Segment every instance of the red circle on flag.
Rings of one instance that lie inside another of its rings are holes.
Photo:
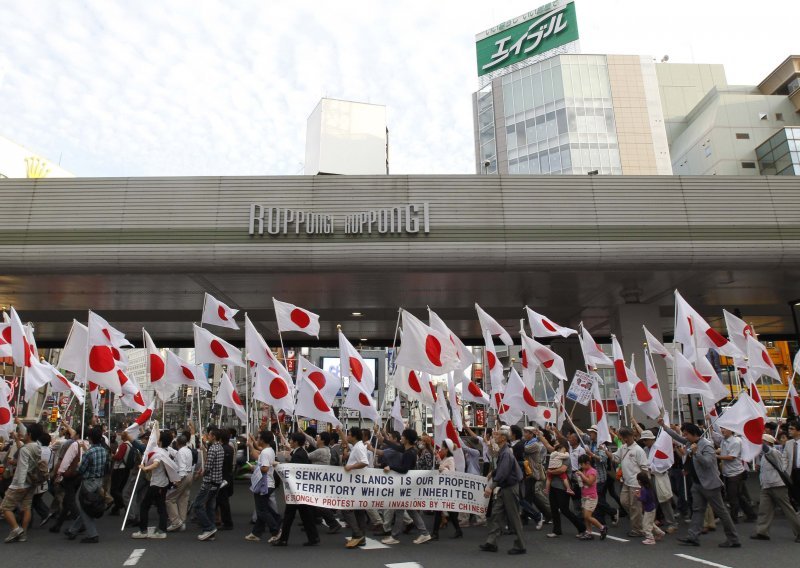
[[[118,369],[117,372],[118,378],[120,385],[124,385],[127,381],[128,383],[128,378],[122,370]]]
[[[368,397],[363,393],[359,393],[358,397],[359,403],[363,406],[370,406],[370,402]]]
[[[603,419],[604,415],[604,410],[602,404],[596,400],[592,400],[592,408],[596,416],[596,422],[599,423]]]
[[[141,426],[143,424],[149,420],[152,415],[152,409],[148,408],[134,421]]]
[[[280,375],[280,374],[277,369],[276,369],[273,367],[269,367],[269,371],[276,375]]]
[[[165,369],[164,362],[159,355],[155,354],[149,354],[150,368],[150,376],[151,382],[155,382],[159,380],[163,377]]]
[[[474,383],[470,381],[468,384],[468,391],[474,396],[479,398],[483,396],[483,395],[480,388]]]
[[[363,371],[363,367],[361,363],[357,358],[353,357],[349,357],[349,363],[350,371],[353,376],[358,382],[362,382]]]
[[[454,444],[454,448],[460,448],[461,446],[457,431],[456,431],[454,426],[451,421],[448,421],[446,427],[446,434],[447,438],[451,440]]]
[[[706,334],[717,347],[721,347],[725,346],[729,341],[716,331],[711,328],[706,330]]]
[[[315,406],[319,410],[326,413],[330,411],[330,407],[329,407],[321,393],[318,391],[314,394],[313,401]]]
[[[410,388],[417,393],[421,393],[422,389],[417,375],[414,371],[410,371],[408,377],[408,383]]]
[[[111,336],[109,330],[105,328],[103,328],[102,331],[103,335],[110,341],[111,341]]]
[[[761,445],[763,441],[762,438],[765,428],[765,422],[763,418],[759,416],[746,422],[743,429],[743,433],[747,440],[754,444]]]
[[[770,368],[774,367],[774,364],[771,359],[767,353],[767,352],[762,350],[761,354],[764,361]]]
[[[308,326],[311,320],[307,313],[299,308],[294,308],[290,314],[290,318],[292,322],[300,328],[304,328]]]
[[[490,371],[494,369],[496,362],[496,358],[495,354],[491,351],[487,349],[487,358]]]
[[[314,371],[308,375],[308,379],[319,389],[323,389],[326,384],[326,380],[322,372]]]
[[[92,392],[96,391],[98,387],[98,385],[97,384],[90,381],[88,384],[89,391]]]
[[[2,333],[2,337],[5,342],[10,344],[12,340],[12,334],[10,325],[3,329]]]
[[[625,367],[624,361],[620,360],[614,360],[614,366],[618,383],[624,383],[628,382],[627,371]]]
[[[137,392],[134,396],[133,399],[138,405],[143,406],[145,405],[141,392]]]
[[[243,404],[238,394],[235,390],[231,390],[231,396],[234,403],[239,406],[242,406]]]
[[[655,454],[655,458],[664,460],[669,459],[669,457],[666,453],[661,450],[656,450]]]
[[[541,318],[541,322],[544,327],[551,332],[552,332],[556,333],[557,331],[555,327],[550,321],[545,318]]]
[[[190,380],[194,380],[195,378],[193,372],[189,368],[185,366],[181,366],[181,369],[183,374],[186,378]]]
[[[643,382],[639,381],[636,385],[634,389],[638,400],[643,403],[651,401],[653,399],[652,395],[650,391]]]
[[[69,387],[69,383],[65,377],[59,374],[58,373],[57,377],[65,386]]]
[[[551,417],[551,412],[549,409],[545,409],[543,412],[543,417],[545,420],[549,420]]]
[[[214,355],[220,358],[227,358],[228,354],[226,350],[222,344],[218,340],[214,339],[210,343],[210,349]]]
[[[121,355],[118,349],[117,348],[112,346],[111,348],[112,354],[115,360],[120,361],[121,359]]]
[[[0,409],[0,425],[4,425],[9,423],[11,420],[11,413],[9,409],[4,407]]]
[[[523,397],[524,401],[530,406],[533,407],[537,407],[538,405],[528,388],[524,388],[523,391]]]
[[[521,353],[521,361],[523,368],[527,368],[528,367],[527,358],[527,353],[525,349],[523,349]]]
[[[224,321],[228,321],[228,317],[226,312],[223,306],[219,305],[217,312],[220,319]]]
[[[107,346],[93,346],[90,351],[89,356],[89,365],[92,371],[99,373],[106,373],[112,371],[115,367],[115,361],[110,348]]]
[[[428,385],[432,395],[432,397],[435,403],[438,399],[438,397],[435,389],[433,384],[429,381]]]
[[[271,396],[275,399],[280,399],[288,395],[289,391],[287,385],[281,377],[275,376],[272,380],[269,387],[269,391]]]
[[[427,335],[425,342],[425,350],[427,357],[432,364],[438,367],[442,367],[441,357],[442,347],[438,339],[431,335]]]

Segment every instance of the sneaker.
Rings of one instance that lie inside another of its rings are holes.
[[[133,533],[131,536],[134,539],[147,539],[148,537],[148,533],[147,531],[141,532],[143,531],[138,531]]]
[[[539,531],[540,530],[542,529],[544,523],[544,519],[542,518],[540,518],[540,519],[535,526],[535,530]]]
[[[8,543],[13,542],[19,539],[19,537],[25,532],[22,528],[18,526],[17,528],[11,530],[7,537],[6,536],[5,542]]]
[[[656,543],[657,542],[653,539],[651,538],[647,538],[642,541],[642,544],[647,545],[655,545]]]
[[[205,541],[210,539],[216,535],[217,531],[216,527],[214,529],[207,531],[205,531],[198,535],[197,538],[198,540]]]
[[[258,542],[262,539],[261,538],[251,533],[244,537],[246,541]]]
[[[54,516],[53,513],[48,513],[41,521],[39,525],[40,528],[47,524],[48,521]]]
[[[279,530],[277,534],[273,535],[269,538],[267,542],[270,544],[279,540],[280,540],[282,533],[283,532]]]
[[[22,531],[24,532],[17,538],[17,542],[27,542],[27,533],[26,531]]]
[[[366,541],[364,537],[354,537],[347,540],[346,544],[346,548],[351,549],[355,548],[362,545],[362,543],[365,543]]]
[[[555,533],[549,533],[545,536],[547,536],[547,538],[558,538],[562,535]]]
[[[605,540],[607,536],[608,532],[608,526],[606,525],[604,525],[600,532],[600,540]]]
[[[150,539],[165,539],[167,535],[166,536],[166,532],[159,530],[155,530],[154,532],[148,535],[149,540]]]
[[[415,544],[422,544],[432,540],[432,537],[428,534],[424,534],[420,535],[412,541]]]
[[[616,527],[618,525],[619,521],[619,510],[615,510],[615,511],[612,516],[612,526]]]
[[[398,544],[401,542],[391,536],[389,536],[384,538],[381,541],[382,544],[389,545],[393,545]]]
[[[594,535],[592,533],[586,532],[584,533],[579,533],[576,537],[581,540],[592,540],[594,539]]]
[[[168,526],[166,530],[168,532],[175,532],[180,530],[183,525],[183,523],[173,523]]]

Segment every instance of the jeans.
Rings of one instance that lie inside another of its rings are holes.
[[[155,504],[158,515],[158,530],[165,532],[167,528],[167,516],[165,500],[166,496],[167,488],[150,485],[140,505],[139,518],[139,526],[141,532],[147,532],[148,528],[148,516],[151,505]]]
[[[214,514],[216,503],[216,497],[219,490],[219,486],[203,482],[199,492],[193,504],[194,512],[197,520],[200,524],[203,531],[207,532],[215,530]]]
[[[570,495],[563,489],[551,486],[549,497],[553,526],[553,533],[560,535],[562,534],[561,520],[560,513],[564,515],[574,526],[581,533],[586,531],[586,527],[582,519],[581,519],[570,510]]]
[[[256,521],[251,531],[254,536],[261,536],[264,532],[266,527],[269,529],[271,535],[277,535],[281,526],[281,517],[272,507],[270,501],[270,494],[273,490],[266,494],[253,494],[256,516]]]
[[[98,493],[102,487],[103,478],[91,478],[84,479],[79,489],[76,493],[74,499],[79,516],[74,521],[69,530],[70,533],[77,534],[83,527],[86,532],[86,537],[90,538],[97,537],[98,533],[95,524],[95,520],[87,515],[81,508],[79,497],[80,491],[85,491],[88,493]]]
[[[606,499],[607,491],[607,487],[608,479],[606,482],[597,482],[598,503],[593,515],[601,524],[606,525],[606,515],[614,516],[617,512],[617,510],[611,507]]]
[[[125,508],[125,503],[123,497],[123,490],[127,482],[130,473],[129,468],[124,468],[113,469],[111,476],[111,481],[110,494],[114,501],[113,511],[118,511]]]
[[[352,538],[363,538],[367,529],[368,517],[366,510],[344,510],[343,515],[345,522],[350,526],[352,533]]]

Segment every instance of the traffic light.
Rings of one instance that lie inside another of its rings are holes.
[[[51,409],[50,422],[53,423],[57,423],[59,419],[59,410],[57,406],[53,406]]]

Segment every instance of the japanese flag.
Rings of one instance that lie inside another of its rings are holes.
[[[526,306],[530,327],[531,325],[531,335],[534,337],[549,337],[560,336],[565,338],[578,332],[573,329],[561,326],[553,322],[544,316],[532,310]]]
[[[635,371],[635,367],[634,360],[632,355],[630,367],[626,368],[629,381],[631,388],[631,402],[640,408],[645,415],[654,420],[658,418],[661,414],[660,396],[657,400],[652,391],[646,383],[639,378]]]
[[[579,341],[587,368],[599,366],[606,366],[613,367],[614,363],[602,350],[599,344],[597,344],[586,328],[581,323],[581,332],[579,336]]]
[[[593,396],[591,402],[591,408],[595,418],[595,422],[597,430],[597,443],[602,444],[607,442],[611,442],[611,437],[609,431],[606,413],[600,393],[599,386],[597,381],[593,381],[592,386],[592,390]]]
[[[102,337],[98,336],[99,341],[103,341],[111,348],[111,352],[116,363],[117,367],[123,368],[127,363],[127,358],[121,349],[125,347],[132,347],[131,343],[126,340],[124,334],[112,326],[103,318],[96,313],[90,312],[90,324],[93,322],[102,333]]]
[[[680,353],[675,353],[675,372],[677,380],[677,389],[679,394],[697,394],[706,397],[714,402],[723,399],[727,394],[727,390],[722,385],[721,393],[719,388],[711,384],[714,379],[719,380],[712,366],[710,374],[707,368],[696,369],[686,357]],[[707,361],[705,357],[701,357],[700,361]]]
[[[175,385],[182,385],[199,388],[207,391],[211,391],[211,387],[205,374],[203,366],[189,363],[170,351],[167,351],[165,374],[164,380]]]
[[[147,407],[134,421],[125,431],[134,436],[134,437],[138,437],[140,430],[151,418],[153,414],[155,406],[155,398]]]
[[[111,328],[103,318],[90,311],[88,321],[88,358],[86,370],[86,376],[87,380],[110,390],[119,396],[123,393],[117,373],[117,359],[114,354],[111,337]]]
[[[52,392],[61,393],[71,392],[82,406],[85,398],[84,395],[84,390],[77,385],[69,381],[57,370],[53,367],[54,373],[54,377],[52,378],[50,383]]]
[[[247,423],[247,413],[241,399],[235,389],[227,372],[222,372],[219,388],[215,399],[215,403],[233,410],[242,423]]]
[[[146,374],[147,380],[154,389],[157,395],[162,401],[168,401],[178,388],[164,380],[165,374],[165,359],[161,354],[148,332],[143,328],[143,342],[147,353]]]
[[[347,339],[340,329],[338,333],[340,356],[340,374],[342,378],[348,377],[352,379],[350,383],[354,381],[360,384],[363,390],[368,393],[372,393],[375,388],[375,379],[370,369],[366,365],[363,358]]]
[[[440,388],[437,394],[437,402],[434,408],[434,441],[437,446],[442,447],[445,445],[445,440],[452,442],[456,471],[464,471],[465,467],[465,459],[459,435],[451,419],[449,410],[448,410],[444,394]]]
[[[742,460],[751,462],[761,451],[763,442],[762,437],[765,430],[765,419],[760,409],[749,396],[741,396],[737,402],[728,408],[716,422],[717,426],[736,432],[742,436]]]
[[[644,355],[645,365],[645,378],[647,386],[654,401],[662,411],[661,415],[665,409],[659,386],[658,377],[646,350]]]
[[[341,422],[337,419],[330,406],[326,401],[322,394],[311,381],[300,381],[297,387],[297,402],[295,410],[295,414],[311,420],[317,420],[330,423],[337,427],[341,427]]]
[[[755,376],[767,376],[779,382],[783,381],[765,346],[751,336],[747,336],[746,341],[749,370],[755,371]]]
[[[548,347],[540,343],[534,339],[522,334],[522,342],[523,350],[522,354],[524,365],[535,370],[537,368],[541,366],[562,381],[568,381],[566,373],[563,359]]]
[[[57,366],[62,369],[75,373],[75,380],[82,384],[86,382],[86,374],[87,360],[86,356],[88,341],[88,328],[76,320],[74,320],[64,347],[61,352]]]
[[[11,433],[16,427],[14,420],[12,408],[9,403],[9,399],[12,398],[12,394],[6,382],[3,378],[0,378],[0,434],[4,439],[8,439]]]
[[[503,366],[498,359],[491,335],[485,329],[483,333],[485,345],[485,350],[492,394],[502,391],[502,387],[504,379],[503,372]]]
[[[331,405],[336,396],[342,389],[342,380],[330,373],[312,364],[301,355],[298,360],[297,377],[297,385],[304,380],[312,382],[320,392],[328,404]],[[359,381],[349,381],[351,386]]]
[[[673,440],[665,430],[661,428],[655,442],[651,447],[649,456],[650,468],[654,473],[666,473],[672,466],[674,462]]]
[[[798,351],[798,352],[795,356],[793,362],[793,367],[794,373],[799,374],[800,374],[800,351]]]
[[[398,366],[396,369],[394,377],[394,384],[396,388],[410,399],[415,400],[432,408],[434,407],[436,400],[436,392],[427,374],[423,375],[413,370]]]
[[[557,413],[557,420],[556,425],[559,430],[563,427],[567,414],[564,404],[564,383],[559,380],[554,397],[554,401],[556,405]]]
[[[233,319],[239,310],[235,310],[223,303],[219,301],[209,294],[205,292],[203,310],[201,323],[214,325],[239,330],[239,326]]]
[[[31,359],[31,365],[25,371],[24,387],[25,389],[25,400],[29,402],[34,394],[40,389],[50,383],[57,373],[57,370],[48,363],[40,361],[36,359]]]
[[[623,353],[620,345],[616,337],[612,335],[612,341],[613,363],[616,377],[620,392],[621,397],[624,405],[630,404],[631,396],[633,389],[633,385],[628,376],[628,369],[625,363]]]
[[[289,414],[294,414],[294,397],[292,392],[293,388],[291,383],[278,374],[258,363],[255,367],[253,391],[253,398]]]
[[[529,389],[525,385],[516,370],[512,368],[505,388],[503,399],[503,403],[507,405],[513,410],[521,412],[530,418],[539,422],[540,414],[539,406]]]
[[[256,329],[250,320],[247,314],[245,314],[245,348],[248,360],[253,363],[261,365],[284,378],[286,384],[291,384],[292,380],[291,376],[284,366],[278,360],[272,352],[263,337]]]
[[[742,353],[747,353],[747,337],[756,338],[753,327],[740,318],[723,309],[723,312],[729,339]]]
[[[455,427],[459,430],[463,429],[462,408],[459,402],[455,386],[455,379],[454,372],[452,372],[447,374],[447,394],[449,403],[452,410],[452,419]]]
[[[10,339],[13,362],[15,366],[22,367],[31,367],[32,360],[36,358],[32,352],[30,344],[24,327],[14,307],[10,307]]]
[[[117,371],[117,375],[121,390],[123,395],[135,395],[139,390],[138,385],[132,380],[128,377],[126,373],[119,369]]]
[[[470,367],[475,361],[472,351],[451,331],[440,317],[428,307],[429,317],[429,324],[431,328],[448,337],[456,349],[456,354],[458,361],[456,368],[461,371]]]
[[[137,390],[137,392],[133,394],[124,394],[120,397],[120,401],[126,406],[132,410],[142,412],[147,408],[147,404],[141,391]]]
[[[673,356],[665,346],[644,326],[642,326],[644,331],[648,348],[651,353],[661,356],[662,358],[671,363],[673,362]]]
[[[676,289],[675,294],[677,317],[675,332],[675,340],[683,344],[684,355],[691,360],[695,360],[700,357],[695,352],[695,346],[702,349],[715,348],[720,354],[732,357],[744,355],[733,343],[714,330],[710,326],[683,298]]]
[[[393,424],[393,429],[397,432],[402,433],[405,428],[405,421],[402,415],[401,404],[401,398],[399,394],[395,397],[391,413],[391,416]]]
[[[292,331],[299,331],[315,337],[319,336],[320,327],[318,315],[289,303],[281,302],[273,298],[274,308],[279,329],[281,332]]]
[[[482,331],[488,331],[491,336],[497,335],[504,344],[510,347],[513,343],[511,336],[498,322],[487,313],[476,303],[475,306]]]
[[[456,348],[450,341],[448,337],[433,329],[405,310],[402,310],[402,323],[403,333],[401,349],[397,360],[397,364],[408,368],[426,372],[435,375],[442,375],[457,368],[458,362]]]
[[[4,321],[5,323],[0,323],[0,357],[12,357],[12,348],[11,344],[12,340],[11,335],[11,324]],[[3,312],[3,316],[4,320],[8,317],[6,312]]]
[[[375,401],[359,382],[355,381],[350,381],[347,394],[342,407],[355,410],[359,412],[363,418],[369,419],[376,423],[380,422],[380,418],[377,410]]]
[[[800,397],[797,392],[793,383],[794,382],[790,382],[787,395],[792,406],[793,411],[796,416],[800,416]]]
[[[198,363],[205,363],[223,365],[230,365],[244,367],[243,359],[241,350],[237,348],[201,327],[193,325],[194,332],[195,352],[195,361]]]
[[[482,390],[477,384],[465,377],[462,383],[462,388],[461,395],[462,399],[466,401],[489,406],[491,403],[491,399],[488,393]]]

